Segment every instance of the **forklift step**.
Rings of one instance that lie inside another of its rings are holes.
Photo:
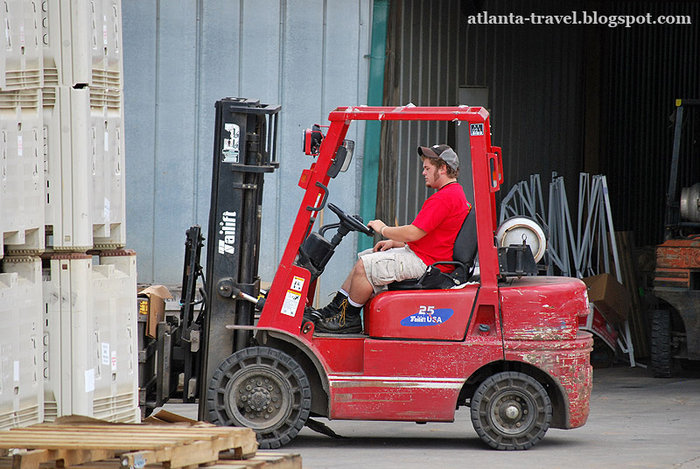
[[[344,338],[349,339],[366,338],[370,337],[367,334],[359,333],[346,334],[342,333],[326,333],[314,332],[314,337],[335,338]]]

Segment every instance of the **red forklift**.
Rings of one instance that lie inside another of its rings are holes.
[[[304,149],[316,160],[301,172],[298,185],[304,192],[289,239],[270,288],[262,292],[257,274],[263,175],[278,167],[274,156],[277,107],[237,98],[217,101],[213,186],[208,239],[203,311],[193,314],[194,278],[204,271],[198,264],[201,234],[189,240],[183,282],[183,323],[190,332],[180,333],[181,349],[198,354],[185,377],[185,399],[199,397],[199,418],[221,425],[250,427],[256,431],[261,448],[276,448],[291,441],[313,416],[330,419],[429,422],[453,422],[459,406],[470,406],[472,423],[480,438],[493,449],[528,449],[541,440],[549,428],[572,429],[586,424],[593,378],[590,357],[593,341],[589,333],[579,331],[578,324],[589,313],[586,287],[579,279],[538,276],[532,252],[526,243],[497,248],[494,239],[497,226],[495,196],[503,180],[501,149],[492,145],[488,111],[479,107],[339,107],[330,113],[328,127],[315,126],[304,134]],[[438,282],[429,279],[437,269],[429,268],[425,276],[376,295],[363,309],[364,333],[338,335],[315,333],[313,323],[304,321],[304,310],[313,304],[317,282],[337,246],[350,231],[374,235],[359,216],[349,214],[329,202],[330,183],[349,165],[355,144],[345,138],[350,124],[357,121],[445,121],[468,133],[475,201],[455,244],[455,272]],[[340,221],[313,231],[318,215],[326,207],[335,213]],[[323,235],[334,230],[331,240]]]

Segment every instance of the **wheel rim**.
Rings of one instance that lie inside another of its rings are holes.
[[[227,412],[243,425],[256,430],[272,431],[280,426],[291,415],[292,409],[290,396],[299,391],[298,387],[291,386],[281,373],[266,367],[258,366],[250,366],[235,373],[227,384],[225,390],[227,397],[224,401]]]
[[[536,403],[531,397],[524,393],[511,390],[509,391],[502,391],[494,395],[490,405],[490,419],[497,430],[502,433],[513,436],[527,432],[534,422],[536,414]]]

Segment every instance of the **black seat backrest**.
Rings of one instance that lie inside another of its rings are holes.
[[[456,238],[453,250],[453,260],[460,262],[466,265],[468,268],[472,266],[477,252],[477,235],[475,210],[472,206]]]

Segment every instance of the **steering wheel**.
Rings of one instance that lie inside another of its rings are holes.
[[[351,216],[346,213],[341,209],[332,203],[328,203],[328,208],[336,214],[339,218],[342,224],[344,224],[354,231],[358,231],[370,236],[374,236],[374,230],[363,223],[362,219],[358,216]]]

